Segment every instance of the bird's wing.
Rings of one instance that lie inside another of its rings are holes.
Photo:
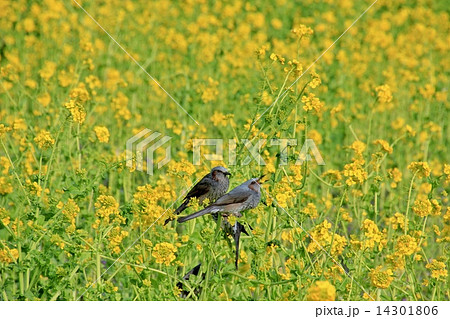
[[[247,191],[242,191],[238,192],[231,192],[226,194],[221,197],[215,202],[209,206],[222,206],[230,204],[238,203],[242,203],[246,201],[249,197],[251,193]]]
[[[212,180],[208,175],[204,177],[189,191],[190,192],[186,195],[185,199],[196,197],[197,198],[207,193],[212,185]]]

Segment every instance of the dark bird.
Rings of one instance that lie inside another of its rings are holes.
[[[185,197],[182,204],[175,210],[174,214],[177,215],[186,209],[193,198],[197,198],[200,204],[202,204],[204,200],[208,199],[210,203],[213,202],[227,192],[229,185],[229,178],[230,174],[227,169],[221,166],[217,166],[212,169],[211,172],[204,176],[189,192]],[[165,224],[172,220],[170,218],[166,220]]]

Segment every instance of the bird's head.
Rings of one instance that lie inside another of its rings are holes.
[[[261,180],[263,179],[264,175],[261,176],[256,178],[253,178],[246,182],[247,184],[248,182],[248,187],[254,191],[255,191],[259,193],[260,191],[261,186],[262,182]]]
[[[218,167],[214,167],[211,171],[211,175],[212,173],[213,178],[218,179],[223,178],[227,178],[227,176],[231,176],[231,174],[226,168],[221,166],[216,166]]]

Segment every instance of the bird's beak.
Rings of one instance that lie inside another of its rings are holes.
[[[257,181],[260,185],[262,182],[261,181],[263,178],[264,177],[267,175],[265,173],[264,175],[260,176]]]
[[[231,173],[227,172],[223,174],[226,176],[231,176]]]

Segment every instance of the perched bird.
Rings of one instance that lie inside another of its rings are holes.
[[[220,213],[224,215],[234,214],[237,218],[242,216],[241,212],[246,210],[255,208],[259,203],[261,198],[261,194],[259,181],[263,176],[260,177],[251,179],[233,189],[228,193],[222,196],[213,203],[199,211],[187,216],[178,218],[178,222],[182,223],[187,221],[207,214]]]
[[[210,203],[213,202],[227,192],[229,185],[229,180],[228,176],[231,176],[227,169],[221,166],[217,166],[212,169],[211,172],[204,176],[189,192],[185,197],[182,204],[175,210],[174,214],[177,215],[187,208],[192,198],[197,198],[201,205],[204,200],[209,199]],[[166,224],[173,219],[168,218],[165,223]]]

